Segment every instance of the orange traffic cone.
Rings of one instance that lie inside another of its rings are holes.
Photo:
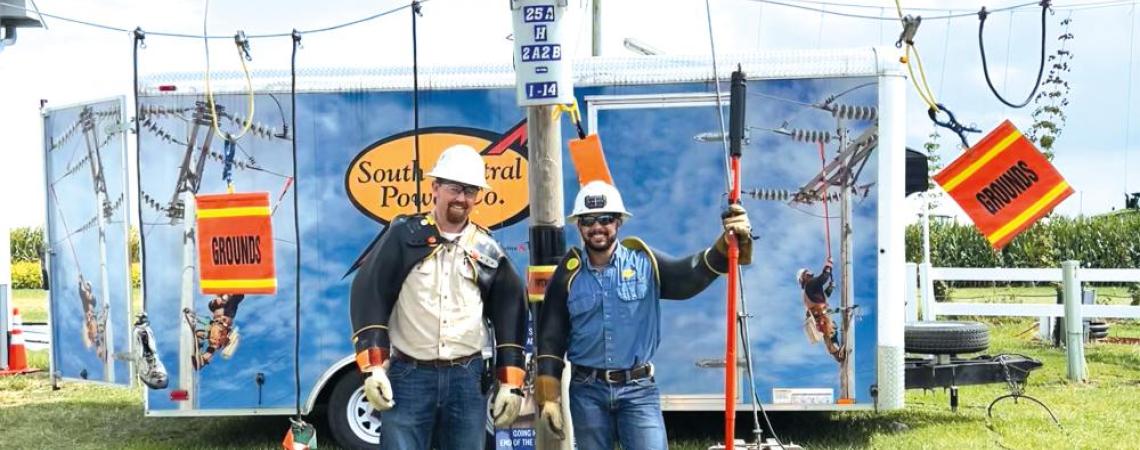
[[[18,308],[13,308],[12,319],[12,324],[8,349],[8,369],[0,372],[0,376],[5,375],[11,375],[27,373],[38,371],[39,369],[29,368],[27,364],[27,357],[22,328],[22,322]]]

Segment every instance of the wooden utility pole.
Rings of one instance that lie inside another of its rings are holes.
[[[840,197],[841,207],[841,244],[840,253],[842,281],[841,306],[843,336],[841,348],[840,375],[840,399],[854,399],[854,363],[853,359],[855,343],[853,312],[854,288],[852,262],[852,205],[851,192],[854,184],[852,169],[854,162],[851,155],[846,155],[840,167],[841,193]],[[840,151],[842,155],[848,144],[847,132],[841,119],[839,125]]]
[[[602,39],[601,16],[601,5],[603,0],[593,0],[592,5],[592,37],[591,41],[592,47],[592,51],[591,55],[595,57],[601,56],[601,43]]]
[[[537,292],[544,289],[565,251],[564,227],[565,223],[564,198],[562,187],[562,140],[558,105],[574,104],[571,68],[562,43],[567,0],[511,0],[515,48],[516,91],[518,104],[526,109],[527,122],[529,173],[528,172],[530,266],[528,270],[528,285],[533,286],[531,317],[535,320],[542,300]],[[565,439],[561,440],[546,431],[538,421],[540,408],[535,404],[535,446],[539,450],[572,449],[572,433],[568,386],[570,367],[566,364],[562,374],[562,410]]]
[[[530,266],[556,266],[565,252],[564,224],[564,194],[562,188],[562,153],[560,120],[554,113],[556,106],[532,106],[527,108],[528,146],[528,155],[530,171],[528,179],[528,190],[530,202]],[[543,450],[561,449],[568,450],[572,448],[572,427],[569,406],[569,364],[565,364],[562,377],[562,412],[566,439],[560,441],[537,422],[540,405],[535,405],[536,449]],[[538,306],[531,308],[532,318],[537,318]]]

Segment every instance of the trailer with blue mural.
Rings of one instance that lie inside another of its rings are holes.
[[[418,129],[414,118],[411,69],[299,71],[294,96],[286,72],[254,73],[249,92],[241,75],[215,76],[209,97],[199,73],[152,76],[142,83],[137,100],[137,193],[142,254],[142,308],[149,325],[146,352],[169,372],[165,385],[150,380],[145,395],[146,416],[289,415],[325,410],[335,439],[352,449],[377,441],[382,419],[365,400],[354,361],[348,310],[351,265],[393,217],[432,203],[430,182],[422,176],[444,148],[461,143],[482,150],[491,189],[481,194],[471,219],[491,230],[518,269],[528,267],[528,161],[525,112],[515,104],[515,74],[510,66],[424,68],[419,72]],[[720,67],[742,67],[748,82],[746,155],[741,161],[743,197],[757,235],[752,265],[741,270],[741,307],[750,333],[736,343],[751,360],[724,361],[725,281],[721,279],[691,300],[664,303],[655,372],[665,411],[724,410],[724,367],[739,370],[738,410],[756,400],[769,410],[840,410],[893,409],[903,406],[903,274],[904,80],[891,53],[869,48],[837,51],[798,51],[718,57]],[[719,214],[726,204],[727,169],[717,105],[729,106],[727,93],[719,103],[708,57],[651,56],[581,60],[574,67],[575,96],[584,114],[586,131],[601,136],[610,170],[632,216],[623,230],[666,253],[681,254],[704,247],[719,230]],[[244,240],[204,239],[203,220],[229,213],[203,213],[202,196],[228,193],[254,195],[269,202],[257,210],[269,231],[258,242],[273,247],[272,288],[250,293],[254,277],[229,277],[204,270],[201,257],[216,263],[257,257]],[[826,307],[812,308],[801,287],[799,268],[817,272],[830,257],[834,262],[834,293]],[[52,316],[76,316],[66,322],[52,317],[58,335],[82,335],[78,308],[55,310]],[[564,169],[565,211],[579,188],[568,155]],[[130,336],[135,314],[107,324],[115,338]],[[55,355],[69,355],[82,341],[52,341]],[[526,432],[503,430],[503,444],[525,444]],[[49,165],[49,181],[74,168],[75,162]],[[75,273],[53,273],[53,281],[75,286]],[[98,298],[126,298],[126,282]],[[89,373],[105,373],[94,357],[83,360]],[[53,245],[69,245],[53,221]],[[68,250],[58,247],[53,260],[69,265]],[[61,204],[96,203],[70,194]],[[568,227],[566,242],[580,246],[578,234]],[[94,254],[77,248],[75,265]],[[71,241],[92,250],[99,240]],[[563,136],[574,136],[572,125],[563,120]],[[62,304],[86,305],[78,299],[59,299]]]

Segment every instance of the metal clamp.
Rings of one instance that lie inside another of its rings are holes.
[[[970,132],[980,134],[981,130],[971,126],[966,126],[959,123],[953,113],[942,104],[937,104],[937,109],[932,108],[928,109],[928,116],[936,125],[950,130],[956,134],[960,139],[964,147],[969,148],[970,146],[966,138],[965,133]],[[948,117],[947,121],[941,121],[937,119],[938,111],[944,111]]]
[[[915,16],[907,15],[901,19],[903,27],[903,30],[895,44],[896,48],[902,48],[902,44],[913,45],[914,43],[914,38],[921,21],[921,16]]]
[[[241,53],[244,57],[246,61],[253,61],[250,52],[250,48],[249,41],[244,31],[240,30],[234,35],[235,44],[238,48]]]

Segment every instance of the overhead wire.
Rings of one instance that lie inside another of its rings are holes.
[[[795,0],[747,0],[749,1],[769,4],[791,8],[843,17],[868,20],[889,21],[894,21],[895,19],[889,17],[860,14],[829,10],[823,8],[787,3]],[[928,17],[928,19],[957,18],[976,16],[976,12],[962,12],[960,13],[948,14]],[[1021,3],[994,9],[990,12],[997,12],[1021,8],[1038,4],[1038,2],[1031,2],[1027,3]]]
[[[991,91],[998,99],[1002,103],[1012,108],[1021,108],[1027,105],[1033,98],[1036,94],[1040,86],[1042,77],[1044,73],[1044,67],[1045,63],[1047,23],[1046,18],[1047,14],[1050,10],[1050,0],[1044,0],[1040,1],[1041,11],[1040,63],[1037,78],[1033,88],[1025,100],[1020,103],[1014,104],[1004,98],[994,87],[989,73],[984,43],[984,26],[988,15],[993,14],[984,7],[977,13],[979,18],[978,41],[981,57],[984,76],[987,85]]]
[[[816,12],[822,11],[826,14],[851,18],[881,21],[894,21],[889,17],[846,13],[801,5],[797,3],[843,7],[875,9],[883,7],[869,5],[834,2],[811,2],[800,0],[745,0],[751,2],[768,4]],[[128,33],[134,30],[40,11],[37,9],[0,1],[0,5],[36,14],[42,18],[45,17],[60,21],[112,31]],[[405,4],[361,18],[329,26],[299,31],[304,34],[312,34],[337,30],[377,19],[409,8],[412,4]],[[1140,0],[1115,0],[1092,3],[1080,3],[1054,6],[1053,10],[1069,10],[1074,11],[1136,5]],[[233,37],[228,35],[200,35],[185,33],[154,31],[148,35],[163,37],[194,39],[228,39]],[[937,19],[953,19],[974,16],[976,13],[958,9],[934,8],[906,8],[917,11],[962,11],[956,13],[927,17],[928,20]],[[255,39],[289,37],[291,33],[276,33],[248,34],[247,39]],[[1017,4],[992,10],[990,12],[999,12],[1012,9],[1016,10],[1037,4],[1037,2]],[[422,0],[417,3],[423,4],[432,0]]]
[[[715,44],[713,37],[713,32],[711,16],[711,7],[708,0],[706,0],[706,14],[708,27],[712,66],[713,70],[713,82],[715,87],[716,99],[717,116],[724,156],[724,162],[725,174],[730,173],[729,160],[728,132],[725,126],[719,72],[717,66]],[[726,176],[725,183],[725,192],[731,191],[731,183]]]
[[[295,272],[294,276],[295,314],[294,359],[295,393],[295,403],[296,421],[302,422],[301,398],[300,353],[301,311],[301,243],[299,225],[299,208],[298,189],[295,185],[293,196],[293,222],[295,238]],[[291,140],[292,152],[292,175],[287,182],[296,183],[298,162],[296,115],[296,68],[297,52],[301,42],[301,33],[294,29],[291,34],[292,42],[292,48],[290,70],[290,88],[291,110],[290,122],[292,123],[294,136]],[[279,206],[281,198],[279,198],[277,203]]]
[[[924,68],[918,51],[914,44],[913,38],[921,21],[921,17],[915,18],[904,16],[900,0],[895,0],[896,9],[899,19],[902,23],[904,28],[903,34],[896,43],[896,47],[905,46],[905,55],[902,62],[906,64],[910,80],[921,98],[927,105],[929,110],[938,110],[938,102],[929,86]],[[913,60],[918,67],[918,71],[921,76],[921,87],[918,83],[920,78],[915,76],[914,66],[911,62],[912,51],[914,56]]]
[[[66,22],[112,31],[127,33],[134,31],[128,29],[81,19],[72,18],[64,16],[41,12],[36,8],[28,8],[24,6],[0,1],[0,5],[36,14],[42,17],[46,17]],[[411,7],[411,3],[386,10],[355,20],[330,26],[299,31],[304,34],[312,34],[336,30],[377,19],[400,11],[407,8]],[[200,35],[181,33],[156,31],[146,33],[153,36],[194,39],[228,39],[233,37],[228,35],[208,35],[204,32]],[[266,34],[252,34],[245,36],[249,39],[276,38],[291,36],[291,33],[268,33]],[[420,4],[425,3],[431,0],[420,0]]]
[[[222,132],[219,127],[217,118],[218,114],[211,86],[211,79],[209,41],[203,36],[205,54],[205,92],[213,130],[219,137],[229,142],[235,142],[246,134],[252,125],[253,118],[255,114],[255,104],[251,76],[245,61],[249,58],[247,48],[243,50],[242,38],[245,38],[244,33],[239,31],[234,37],[235,43],[242,69],[246,79],[248,98],[248,113],[246,122],[237,136]],[[210,0],[205,0],[205,6],[203,16],[203,31],[202,35],[207,36],[209,9]]]
[[[752,2],[763,3],[795,9],[855,19],[879,21],[895,21],[890,17],[851,13],[792,3],[797,2],[819,5],[823,2],[803,2],[799,0],[746,0]],[[1137,0],[1122,0],[1118,2],[1105,2],[1093,4],[1071,4],[1054,7],[1055,10],[1076,10],[1123,6],[1139,3]],[[961,11],[947,14],[924,17],[929,20],[966,18],[976,16],[976,11],[958,9],[950,11]],[[990,13],[1002,12],[1010,10],[1018,10],[1032,6],[1039,5],[1039,2],[1029,2],[1005,6],[989,10]],[[826,6],[881,8],[878,6],[842,4],[838,3],[830,4]],[[947,11],[947,8],[907,8],[907,10],[921,10]]]
[[[748,330],[746,294],[742,276],[737,276],[736,281],[742,307],[741,311],[733,320],[740,323],[739,332],[745,347],[744,354],[747,364],[749,388],[753,395],[752,406],[754,429],[758,442],[762,432],[759,422],[757,410],[762,413],[769,431],[780,447],[784,447],[775,430],[755,391],[754,379],[750,347],[750,338]],[[716,60],[717,56],[711,14],[710,0],[705,0],[706,17],[708,29],[713,73],[713,79],[716,95],[717,117],[721,134],[721,140],[724,154],[725,180],[725,190],[731,200],[735,188],[730,180],[732,176],[732,169],[730,165],[731,154],[728,141],[728,132],[725,126],[724,111],[721,94],[719,73]],[[735,361],[728,361],[726,356],[725,371],[735,370],[736,366]],[[726,418],[726,425],[735,425],[735,421],[728,423]],[[726,445],[731,445],[730,441],[726,441]],[[731,299],[734,303],[737,299]],[[726,397],[728,387],[726,385]]]
[[[413,132],[414,151],[413,168],[413,179],[415,186],[416,197],[414,202],[417,214],[422,212],[421,163],[419,118],[420,120],[418,70],[418,41],[417,16],[421,15],[421,3],[417,0],[412,0],[411,23],[413,66],[413,95],[412,99],[414,127]]]
[[[141,143],[139,85],[139,57],[138,53],[140,48],[146,48],[145,43],[146,34],[139,26],[131,32],[132,38],[132,97],[134,109],[133,117],[135,132],[135,156],[136,166],[141,160]],[[145,312],[147,308],[147,288],[146,277],[147,271],[146,264],[140,264],[140,277],[141,311]],[[138,205],[137,209],[139,226],[143,228],[142,237],[139,241],[139,259],[142,260],[141,256],[145,255],[147,230],[143,227],[150,225],[144,221],[142,205]],[[142,199],[141,172],[136,169],[136,188],[141,201]]]

